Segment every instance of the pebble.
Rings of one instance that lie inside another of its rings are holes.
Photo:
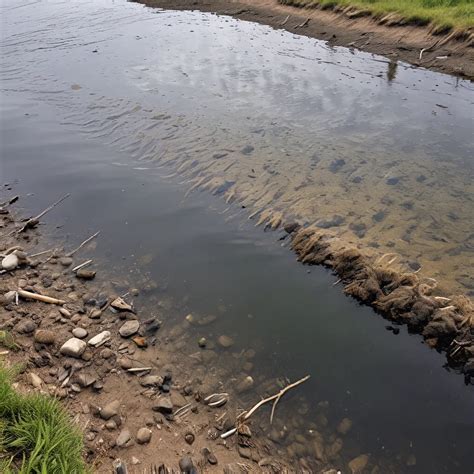
[[[77,278],[87,280],[91,280],[96,277],[96,272],[94,271],[82,268],[81,268],[75,274]]]
[[[230,337],[226,335],[221,335],[220,337],[219,335],[218,341],[219,345],[224,348],[228,348],[232,346],[234,343],[233,339]]]
[[[34,338],[35,342],[37,342],[43,344],[54,344],[56,340],[56,333],[52,331],[39,329],[35,333]]]
[[[198,341],[198,346],[202,348],[205,348],[207,344],[207,341],[205,337],[201,337]]]
[[[9,291],[4,294],[4,299],[6,303],[11,303],[14,301],[15,301],[16,296],[16,292],[14,291]]]
[[[152,408],[155,411],[159,412],[163,414],[168,414],[172,413],[173,409],[173,405],[170,398],[166,397],[162,396],[164,397],[159,398],[156,402]]]
[[[152,435],[152,431],[150,429],[143,427],[138,430],[136,437],[139,444],[147,444],[150,440]]]
[[[212,465],[216,465],[218,462],[218,461],[215,455],[207,448],[203,448],[202,453],[207,462]]]
[[[352,426],[352,423],[350,419],[348,418],[344,418],[339,424],[337,428],[337,431],[342,434],[344,435],[348,433]]]
[[[187,444],[192,445],[194,443],[195,437],[193,433],[189,432],[187,432],[184,437],[185,440]]]
[[[116,446],[118,447],[122,447],[126,445],[131,439],[131,435],[129,430],[127,429],[123,429],[120,433],[116,440]]]
[[[141,385],[146,387],[151,386],[158,386],[162,384],[163,380],[161,376],[155,375],[147,375],[149,376],[142,377],[140,381]]]
[[[248,390],[254,385],[254,381],[252,377],[251,376],[247,376],[239,382],[236,387],[236,390],[239,394]]]
[[[60,264],[64,266],[64,267],[68,267],[69,266],[73,263],[73,259],[70,257],[63,257],[59,259]]]
[[[86,336],[87,338],[88,332],[83,328],[78,327],[73,329],[72,333],[74,336],[75,337],[79,339],[84,339]]]
[[[29,320],[24,320],[26,321],[22,321],[15,326],[15,330],[19,333],[24,334],[30,334],[34,332],[36,330],[37,326],[33,321]]]
[[[103,344],[110,339],[111,334],[110,331],[103,331],[90,339],[88,342],[89,345],[94,347],[98,347]]]
[[[105,423],[105,428],[110,431],[115,431],[113,430],[117,429],[117,425],[115,421],[114,420],[110,420]]]
[[[179,462],[179,466],[182,473],[184,473],[188,474],[196,472],[192,459],[188,456],[184,456],[186,457],[181,458]]]
[[[348,464],[348,466],[352,474],[358,474],[362,472],[364,470],[368,463],[369,458],[367,454],[362,454],[351,460]]]
[[[71,338],[63,344],[60,350],[60,354],[67,356],[79,358],[84,352],[87,346],[85,342],[77,338]]]
[[[93,309],[92,309],[88,315],[89,318],[92,319],[98,319],[101,317],[102,311],[99,309],[95,308]]]
[[[15,269],[19,264],[19,260],[16,254],[9,254],[3,258],[1,264],[3,269],[7,271],[10,271]]]
[[[140,336],[136,336],[132,338],[133,342],[140,348],[144,348],[148,347],[148,345],[147,341],[144,337]]]
[[[120,401],[116,400],[114,400],[103,407],[100,411],[100,417],[105,420],[108,420],[119,413],[120,405]]]
[[[139,321],[135,320],[129,320],[122,325],[119,330],[120,335],[125,338],[129,337],[137,333],[140,327],[140,325]]]
[[[85,388],[95,383],[96,381],[96,377],[90,374],[85,373],[81,373],[76,376],[76,381],[81,387]]]
[[[42,380],[39,376],[33,373],[29,373],[29,380],[32,386],[38,389],[40,389],[42,386],[43,381]]]

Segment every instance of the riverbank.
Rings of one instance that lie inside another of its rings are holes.
[[[234,1],[230,0],[137,0],[146,6],[175,10],[196,10],[232,16],[239,19],[268,25],[278,29],[284,29],[290,32],[323,40],[332,46],[344,46],[388,57],[392,61],[403,61],[417,66],[463,77],[470,79],[474,79],[474,53],[472,33],[467,30],[460,32],[447,32],[426,26],[406,24],[397,16],[379,18],[360,14],[360,10],[335,6],[331,9],[314,7],[310,8],[302,8],[280,3],[276,0],[261,0],[257,1],[245,0]]]
[[[133,302],[145,289],[129,288],[121,296],[125,283],[97,268],[97,262],[82,257],[99,237],[95,234],[68,252],[47,241],[37,229],[41,218],[20,219],[11,209],[17,198],[12,198],[0,208],[1,270],[0,355],[3,367],[16,367],[20,375],[15,381],[15,388],[20,394],[40,393],[60,399],[84,438],[84,457],[93,472],[177,472],[241,472],[242,466],[253,471],[267,469],[286,470],[289,466],[270,440],[261,439],[251,431],[251,419],[243,421],[244,412],[240,408],[248,398],[254,382],[251,376],[243,376],[233,388],[223,385],[211,353],[211,343],[202,338],[194,342],[197,353],[185,362],[171,347],[189,346],[189,340],[183,338],[187,327],[211,324],[212,319],[202,320],[198,315],[188,315],[180,326],[167,326],[166,316],[161,320]],[[13,456],[12,468],[32,456],[30,452],[10,452],[0,452],[0,457]],[[230,347],[232,340],[222,335],[220,342],[222,347]],[[241,358],[242,364],[251,364],[252,354]],[[47,472],[59,472],[52,463],[45,466]],[[284,382],[280,388],[274,385],[267,389],[278,391],[286,387]],[[37,439],[39,453],[42,441]],[[203,370],[208,376],[200,378]]]

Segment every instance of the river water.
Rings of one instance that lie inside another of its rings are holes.
[[[271,209],[270,217],[297,218],[309,223],[341,216],[343,222],[326,230],[354,245],[400,253],[402,265],[417,265],[452,290],[468,293],[472,290],[473,247],[472,86],[467,82],[359,53],[261,26],[209,14],[153,10],[120,1],[29,2],[2,1],[1,74],[1,177],[25,197],[23,205],[30,211],[41,210],[66,191],[73,197],[47,218],[76,243],[101,228],[97,252],[107,255],[110,264],[157,281],[155,297],[182,302],[174,320],[182,320],[187,312],[221,315],[213,326],[192,336],[214,338],[223,332],[235,338],[235,350],[255,349],[254,379],[313,376],[300,390],[302,399],[288,397],[280,416],[291,417],[302,402],[310,407],[306,418],[321,419],[320,407],[327,401],[328,434],[344,416],[354,424],[344,441],[340,467],[359,453],[370,453],[372,463],[395,472],[474,472],[472,445],[474,437],[474,391],[458,376],[443,368],[443,357],[427,349],[418,337],[408,335],[402,327],[398,337],[385,330],[386,322],[342,295],[327,270],[298,266],[277,232],[261,232],[247,216]]]

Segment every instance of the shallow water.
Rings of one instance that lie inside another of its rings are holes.
[[[383,58],[340,48],[331,48],[326,43],[246,22],[201,13],[160,11],[121,2],[36,2],[34,6],[14,0],[3,2],[2,68],[1,77],[4,90],[20,91],[36,99],[55,103],[67,126],[113,144],[139,159],[171,164],[194,185],[210,189],[231,199],[240,199],[254,211],[272,210],[275,224],[280,217],[323,225],[329,232],[353,244],[377,249],[378,253],[397,252],[401,269],[422,267],[423,273],[440,281],[448,290],[473,293],[474,210],[472,85],[467,81],[390,62]]]
[[[345,443],[343,460],[368,451],[376,462],[396,464],[396,472],[473,472],[471,445],[474,438],[473,387],[464,387],[462,378],[441,368],[444,359],[401,330],[397,337],[384,330],[386,321],[342,296],[331,275],[322,269],[307,269],[294,263],[292,253],[280,246],[279,233],[263,233],[247,220],[249,207],[272,207],[308,220],[341,214],[347,222],[336,231],[347,238],[347,224],[356,219],[369,220],[372,212],[384,211],[384,219],[368,227],[365,238],[385,248],[391,238],[397,250],[450,280],[469,274],[472,255],[472,164],[469,160],[472,91],[466,82],[400,65],[388,82],[385,59],[329,48],[321,43],[256,25],[199,13],[157,12],[126,3],[50,2],[21,7],[19,2],[2,3],[2,159],[0,173],[22,195],[33,192],[23,203],[30,211],[41,210],[66,191],[73,197],[47,218],[71,235],[71,246],[101,228],[97,251],[133,276],[146,272],[159,284],[155,296],[183,301],[183,310],[220,315],[215,325],[192,336],[230,334],[236,341],[236,349],[257,349],[255,378],[300,377],[309,372],[313,377],[300,391],[310,406],[310,419],[318,403],[328,399],[330,427],[347,415],[355,424]],[[449,238],[427,242],[429,233],[418,240],[419,227],[412,229],[410,242],[399,240],[400,222],[412,219],[425,230],[438,221],[437,237],[448,231]],[[235,193],[247,208],[196,191],[184,197],[193,177],[221,194]],[[281,405],[281,417],[293,415],[297,396]],[[405,467],[409,454],[416,454],[417,466]],[[396,185],[387,184],[387,179],[400,177]],[[450,248],[458,249],[446,260]],[[447,219],[456,223],[445,229]],[[429,260],[441,256],[442,263]]]

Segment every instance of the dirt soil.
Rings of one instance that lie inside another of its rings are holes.
[[[330,45],[349,47],[385,56],[394,61],[403,61],[418,66],[470,79],[474,79],[474,42],[471,35],[465,35],[459,40],[448,34],[434,35],[428,27],[405,25],[386,26],[367,16],[359,17],[351,13],[347,13],[316,9],[303,9],[280,4],[275,0],[133,0],[148,6],[176,10],[195,10],[233,16],[242,20],[251,21],[286,30],[293,33],[327,41]]]

